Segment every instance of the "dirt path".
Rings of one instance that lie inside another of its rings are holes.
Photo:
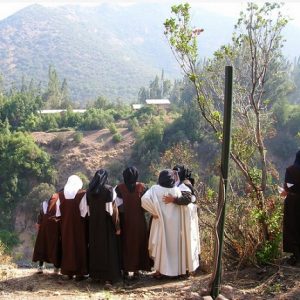
[[[160,279],[162,280],[153,279],[151,275],[147,275],[136,281],[130,281],[129,284],[123,284],[123,282],[116,284],[111,287],[107,287],[90,279],[78,282],[74,280],[69,280],[63,276],[53,274],[52,270],[47,270],[41,275],[36,273],[36,269],[11,269],[6,271],[6,275],[0,283],[0,299],[16,299],[20,300],[35,299],[98,299],[96,300],[105,299],[200,299],[199,295],[195,289],[194,282],[199,280],[204,284],[209,276],[201,275],[184,280],[174,279]]]
[[[210,279],[210,274],[198,274],[185,279],[163,279],[159,280],[155,279],[149,274],[142,277],[137,281],[130,281],[129,284],[120,283],[116,284],[111,287],[107,287],[90,279],[78,282],[74,280],[69,280],[60,275],[54,275],[52,269],[46,269],[42,275],[36,274],[36,269],[29,269],[15,268],[2,266],[0,270],[0,299],[33,300],[48,299],[85,300],[90,299],[94,300],[111,299],[189,299],[198,300],[202,299],[201,292],[208,287],[208,283]],[[265,269],[250,268],[239,272],[226,272],[223,281],[222,293],[229,299],[255,300],[260,299],[294,299],[292,300],[300,299],[300,267],[270,266]]]

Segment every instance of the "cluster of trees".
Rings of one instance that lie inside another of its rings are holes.
[[[56,173],[52,165],[50,156],[47,153],[37,146],[32,137],[27,133],[11,131],[8,122],[0,123],[0,197],[0,240],[8,246],[12,246],[17,242],[17,238],[14,233],[14,227],[16,215],[16,207],[25,200],[27,195],[31,190],[35,186],[42,182],[55,183],[56,177]]]
[[[154,80],[150,81],[149,87],[141,87],[138,93],[138,102],[141,103],[145,103],[146,98],[147,99],[158,99],[171,97],[170,96],[172,85],[172,84],[170,80],[164,78],[164,71],[162,70],[161,76],[160,78],[157,74],[154,79]]]

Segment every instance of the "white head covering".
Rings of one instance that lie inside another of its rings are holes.
[[[82,180],[76,175],[71,175],[68,179],[66,184],[64,187],[64,195],[66,199],[74,199],[78,191],[82,188],[83,184]]]

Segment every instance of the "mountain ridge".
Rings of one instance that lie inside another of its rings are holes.
[[[61,81],[66,77],[71,93],[72,99],[80,101],[84,104],[88,100],[92,100],[99,96],[106,96],[112,100],[135,101],[140,87],[149,85],[150,81],[163,70],[166,78],[173,79],[181,76],[180,69],[169,47],[167,40],[164,36],[163,21],[171,16],[171,9],[169,4],[140,3],[126,6],[104,3],[95,7],[86,7],[74,5],[67,5],[55,7],[45,7],[39,4],[34,4],[26,7],[0,22],[0,71],[4,76],[5,86],[9,88],[13,83],[21,84],[23,75],[29,81],[32,77],[36,83],[41,82],[45,88],[48,80],[48,69],[50,65],[54,66]],[[200,57],[208,57],[222,45],[230,42],[235,19],[231,17],[227,17],[191,7],[192,21],[205,30],[199,39],[199,49]],[[285,30],[287,39],[293,43],[284,49],[289,53],[297,53],[297,46],[300,42],[293,38],[296,34],[295,27],[291,26]]]

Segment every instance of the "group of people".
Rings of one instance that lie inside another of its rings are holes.
[[[42,203],[38,221],[38,231],[33,256],[33,262],[39,262],[40,273],[44,262],[54,264],[54,272],[79,280],[89,277],[105,282],[114,283],[131,274],[138,277],[139,271],[148,271],[155,270],[153,276],[157,278],[164,276],[178,276],[193,272],[199,267],[200,246],[198,216],[194,186],[194,180],[190,171],[182,165],[178,165],[171,169],[167,169],[160,172],[157,183],[148,189],[145,184],[138,181],[138,170],[134,167],[128,167],[123,172],[124,181],[113,188],[108,183],[108,172],[103,169],[98,170],[90,182],[86,191],[82,189],[83,185],[82,181],[76,174],[69,177],[63,189],[52,195],[50,199]]]

